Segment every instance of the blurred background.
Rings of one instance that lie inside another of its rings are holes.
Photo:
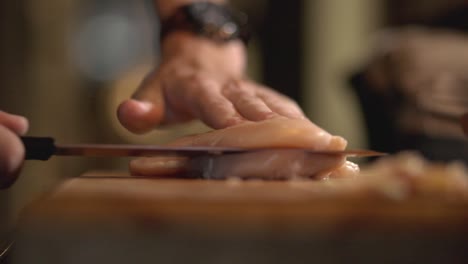
[[[347,137],[351,148],[370,148],[392,152],[409,147],[418,149],[430,146],[427,157],[438,159],[467,159],[466,142],[454,121],[460,113],[467,109],[468,42],[466,32],[468,25],[467,1],[459,0],[352,0],[348,1],[332,0],[297,1],[264,0],[260,1],[232,0],[234,5],[248,13],[255,33],[249,49],[250,57],[249,71],[252,78],[271,86],[297,100],[312,120],[329,131]],[[0,1],[0,109],[26,116],[30,121],[30,136],[53,136],[60,143],[162,143],[175,137],[208,129],[198,123],[153,132],[143,136],[132,135],[122,128],[115,117],[116,106],[125,98],[129,97],[146,73],[159,62],[158,21],[150,0],[11,0]],[[20,208],[50,189],[62,179],[75,176],[92,169],[126,170],[128,159],[54,158],[47,162],[26,162],[21,177],[13,187],[0,193],[2,231],[9,230]],[[447,142],[456,148],[437,148],[441,144],[448,147]],[[449,156],[436,156],[443,152]],[[432,94],[440,95],[433,100]]]

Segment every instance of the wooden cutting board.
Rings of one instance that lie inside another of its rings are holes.
[[[466,247],[468,240],[468,203],[435,199],[413,199],[397,201],[352,192],[343,192],[324,182],[272,181],[222,181],[134,178],[121,173],[97,172],[66,180],[55,189],[30,205],[22,214],[14,255],[15,263],[149,263],[244,263],[248,264],[311,263],[337,264],[342,263],[410,263],[465,263],[468,258]]]
[[[468,202],[441,201],[436,199],[413,199],[398,201],[353,193],[340,192],[327,182],[305,181],[248,181],[232,180],[224,181],[138,178],[128,176],[124,173],[106,172],[92,172],[79,177],[66,180],[54,190],[32,204],[23,211],[22,223],[75,224],[105,225],[127,223],[143,226],[162,228],[166,226],[190,226],[198,228],[242,229],[295,230],[315,230],[335,232],[342,230],[377,230],[450,231],[463,232],[468,231]]]

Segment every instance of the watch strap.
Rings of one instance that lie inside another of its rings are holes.
[[[186,31],[212,40],[219,43],[223,43],[237,39],[242,40],[246,45],[250,37],[250,33],[247,26],[247,16],[243,13],[235,11],[227,5],[221,5],[208,2],[199,2],[179,7],[170,17],[162,21],[160,36],[162,40],[173,31]]]

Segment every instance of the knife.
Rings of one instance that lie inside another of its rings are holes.
[[[186,147],[172,146],[146,145],[118,144],[56,144],[54,139],[50,137],[20,137],[25,147],[25,160],[49,160],[53,155],[64,156],[83,156],[106,157],[151,156],[163,155],[166,156],[180,156],[191,157],[207,155],[237,154],[265,150],[302,150],[312,154],[335,155],[342,155],[356,157],[366,157],[387,155],[383,153],[370,150],[347,150],[341,151],[319,150],[292,148],[257,148],[251,149],[247,148],[200,146],[190,146]]]

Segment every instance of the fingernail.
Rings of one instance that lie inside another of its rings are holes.
[[[18,121],[20,124],[17,132],[21,135],[25,135],[28,130],[29,126],[29,122],[27,118],[20,116],[18,116]]]
[[[140,101],[133,99],[133,100],[143,112],[148,112],[153,108],[153,104],[150,102],[144,101]]]
[[[341,149],[345,148],[347,144],[347,139],[346,141],[343,137],[337,136],[332,136],[332,138],[330,142],[330,147],[333,149]]]

